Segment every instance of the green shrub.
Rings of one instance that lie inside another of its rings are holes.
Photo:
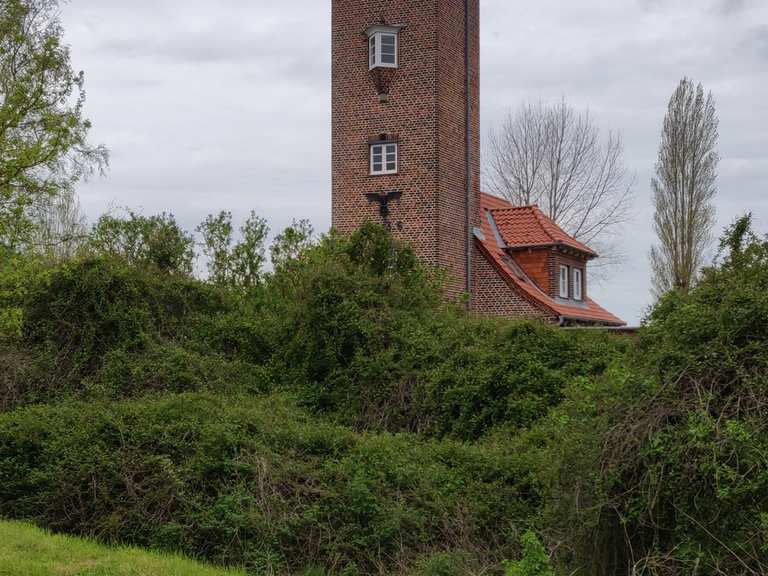
[[[555,576],[555,573],[551,566],[548,554],[535,533],[529,531],[524,534],[521,539],[522,551],[522,557],[520,560],[507,563],[506,568],[506,576]]]
[[[0,247],[0,344],[18,340],[21,335],[23,320],[23,303],[30,286],[42,279],[47,272],[46,268],[38,258],[3,252]]]
[[[83,380],[83,389],[109,398],[125,398],[160,392],[170,392],[174,393],[207,390],[233,394],[248,393],[257,394],[271,390],[271,375],[264,367],[211,351],[203,353],[172,342],[159,342],[150,341],[141,352],[130,352],[123,349],[116,349],[104,354],[101,367],[91,376]]]
[[[413,431],[469,439],[479,438],[499,425],[515,429],[531,425],[562,399],[562,388],[574,379],[601,374],[622,352],[623,342],[606,336],[563,332],[547,325],[474,319],[443,300],[440,275],[420,265],[411,249],[396,243],[381,227],[367,225],[347,239],[329,234],[317,246],[285,247],[290,256],[265,283],[246,291],[221,289],[177,274],[159,274],[155,268],[106,257],[70,261],[27,283],[23,298],[17,298],[23,342],[0,355],[0,366],[9,366],[0,404],[5,407],[72,394],[123,397],[166,391],[216,390],[222,393],[266,391],[277,384],[294,391],[305,406],[358,429]]]
[[[125,218],[108,215],[102,215],[94,226],[84,248],[84,252],[92,257],[118,258],[135,266],[150,268],[156,272],[190,275],[193,269],[194,254],[194,237],[179,227],[173,215],[165,213],[148,217],[129,211]]]
[[[525,427],[536,421],[561,400],[563,387],[575,378],[599,375],[622,354],[626,343],[606,335],[565,332],[539,323],[473,319],[453,305],[443,302],[441,277],[418,263],[411,249],[394,241],[381,227],[366,225],[348,239],[331,236],[304,252],[298,262],[277,272],[265,285],[260,313],[268,326],[264,340],[273,343],[272,365],[277,379],[286,387],[297,388],[305,405],[359,429],[413,431],[471,439],[478,438],[496,426]]]
[[[768,570],[767,538],[760,528],[760,518],[768,503],[768,432],[764,426],[768,415],[768,241],[753,236],[748,216],[729,229],[722,242],[723,255],[719,263],[704,271],[700,283],[687,294],[673,293],[664,298],[651,314],[641,340],[643,371],[655,381],[654,396],[643,396],[627,407],[620,426],[607,436],[605,459],[612,504],[630,531],[633,553],[664,559],[663,570],[677,572],[697,569],[705,573],[752,574]]]
[[[653,309],[641,334],[639,349],[625,369],[611,371],[590,386],[569,390],[568,398],[525,438],[519,449],[527,452],[545,508],[541,517],[546,533],[559,544],[558,561],[565,567],[599,575],[629,574],[638,569],[652,575],[693,574],[759,575],[768,571],[768,543],[764,512],[768,503],[768,432],[764,423],[768,420],[768,242],[751,235],[748,219],[730,229],[723,242],[724,254],[716,265],[704,271],[700,283],[687,294],[672,292]]]
[[[415,436],[358,435],[338,426],[320,423],[276,397],[223,399],[202,395],[183,395],[137,401],[29,407],[0,416],[0,516],[34,521],[46,528],[118,542],[175,550],[220,563],[245,563],[257,573],[284,573],[310,566],[326,568],[330,573],[375,573],[416,566],[426,554],[455,550],[471,557],[475,564],[489,566],[508,554],[509,533],[524,528],[533,509],[527,473],[504,445],[471,446],[449,441],[426,441]],[[443,574],[445,563],[433,557],[429,574]]]
[[[255,329],[259,318],[244,313],[237,299],[225,291],[183,276],[160,274],[150,269],[131,265],[119,259],[98,258],[71,261],[47,271],[25,285],[23,295],[18,298],[21,337],[0,349],[0,366],[6,369],[0,379],[0,406],[7,408],[26,402],[44,401],[72,394],[106,393],[113,397],[133,396],[161,391],[218,390],[256,391],[268,388],[269,374],[257,365],[266,359],[268,351]]]
[[[436,432],[471,439],[478,438],[499,425],[515,429],[529,426],[544,416],[563,399],[563,389],[570,383],[601,375],[615,360],[621,358],[627,342],[606,334],[565,332],[537,322],[493,322],[486,320],[475,322],[462,319],[449,330],[433,330],[434,360],[427,367],[425,378],[428,410],[432,413]]]
[[[150,335],[173,336],[184,330],[191,314],[203,310],[210,313],[225,308],[220,294],[201,283],[183,278],[159,276],[152,271],[134,267],[114,259],[95,259],[70,262],[53,271],[45,280],[31,288],[25,304],[24,337],[26,343],[36,345],[43,344],[54,348],[68,358],[73,368],[93,369],[106,351],[119,347],[129,349],[140,349]]]
[[[427,269],[420,265],[411,249],[393,241],[383,228],[368,223],[347,239],[334,234],[324,237],[320,244],[305,251],[298,266],[280,268],[268,281],[264,293],[264,311],[276,355],[286,383],[305,382],[321,388],[360,354],[386,345],[389,328],[406,318],[421,318],[430,314],[440,305],[440,284]]]

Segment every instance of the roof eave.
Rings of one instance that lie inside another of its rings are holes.
[[[596,323],[607,326],[613,326],[620,327],[628,325],[622,319],[610,320],[604,318],[600,318],[580,315],[560,314],[560,318],[561,317],[567,320],[585,322]]]
[[[579,253],[589,260],[595,259],[599,257],[597,253],[580,249],[558,241],[556,242],[541,244],[517,245],[506,245],[505,250],[512,252],[517,252],[529,250],[545,249],[558,248]]]

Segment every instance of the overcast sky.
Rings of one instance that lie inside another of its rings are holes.
[[[79,196],[90,220],[109,209],[126,206],[148,213],[171,212],[191,231],[207,214],[229,208],[240,221],[252,208],[267,218],[275,231],[297,218],[309,218],[320,232],[330,226],[330,0],[183,0],[74,0],[64,9],[64,23],[75,67],[86,71],[87,114],[93,122],[93,139],[110,147],[112,158],[108,177],[82,185]],[[717,205],[719,229],[747,210],[753,211],[760,231],[768,231],[768,0],[481,0],[482,96],[481,112],[484,141],[491,126],[524,100],[554,101],[564,97],[577,108],[587,108],[603,129],[621,132],[626,146],[626,165],[637,178],[634,221],[625,229],[624,251],[628,259],[604,285],[592,287],[592,295],[602,304],[631,323],[638,322],[650,301],[647,253],[653,241],[650,184],[666,104],[680,77],[688,75],[714,93],[720,122],[720,172]]]

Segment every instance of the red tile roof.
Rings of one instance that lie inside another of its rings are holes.
[[[514,249],[563,245],[582,252],[591,258],[598,257],[596,253],[587,246],[569,235],[544,214],[536,205],[526,206],[514,206],[503,200],[501,201],[507,206],[501,206],[498,202],[494,202],[495,207],[491,208],[497,226],[508,247]]]
[[[593,322],[623,327],[626,323],[600,306],[590,298],[586,298],[583,302],[567,304],[560,300],[555,300],[538,287],[525,273],[506,249],[511,244],[513,248],[540,246],[553,246],[563,244],[596,257],[597,255],[586,246],[570,237],[548,218],[536,207],[515,208],[507,200],[481,193],[481,228],[483,238],[476,238],[477,245],[510,286],[532,303],[545,311],[572,321]],[[520,224],[521,230],[516,227]]]

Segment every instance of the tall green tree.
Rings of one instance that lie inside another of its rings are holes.
[[[273,241],[270,248],[272,263],[275,269],[287,266],[291,263],[296,261],[304,251],[310,248],[314,243],[314,229],[310,221],[306,219],[296,220],[294,219],[291,225],[278,234]]]
[[[63,42],[63,31],[58,12],[60,0],[0,0],[0,247],[15,249],[29,240],[36,214],[56,196],[71,190],[80,179],[106,167],[109,154],[104,146],[91,144],[87,138],[92,123],[82,115],[85,101],[84,74],[72,69],[69,47]]]
[[[209,280],[218,285],[244,289],[250,289],[259,283],[262,273],[262,269],[266,261],[265,244],[269,232],[269,228],[265,219],[256,215],[253,210],[239,229],[240,240],[235,242],[233,237],[232,212],[222,211],[216,216],[210,215],[196,228],[202,237],[203,253],[208,259]]]
[[[107,255],[123,259],[136,266],[151,266],[161,271],[186,275],[192,275],[195,257],[194,238],[179,226],[173,215],[164,213],[147,217],[128,210],[127,217],[118,217],[107,214],[100,217],[83,246],[84,252],[96,255]]]
[[[712,94],[705,94],[702,85],[695,86],[691,79],[683,78],[670,100],[663,127],[655,178],[651,181],[655,208],[654,227],[660,242],[650,252],[654,290],[658,296],[674,289],[686,292],[691,288],[704,262],[705,253],[711,242],[715,218],[713,199],[716,193],[716,180],[719,157],[716,148],[719,136],[717,115]]]

